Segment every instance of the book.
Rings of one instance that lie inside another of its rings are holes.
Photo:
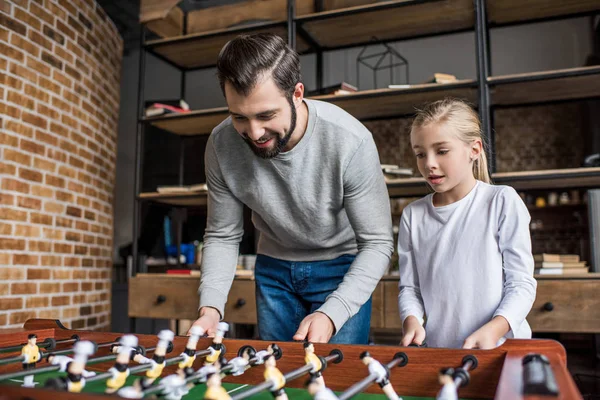
[[[145,101],[145,116],[149,117],[173,113],[189,113],[190,111],[189,105],[182,99],[178,100],[167,100]]]
[[[398,165],[381,164],[381,166],[383,173],[387,175],[391,175],[392,178],[402,176],[408,177],[413,176],[414,172],[412,168],[407,168],[396,166]]]
[[[571,254],[561,254],[560,256],[559,254],[560,261],[564,263],[576,263],[580,262],[580,257],[579,255]]]
[[[561,262],[560,255],[556,254],[541,253],[543,254],[534,254],[534,260],[537,262]]]
[[[563,263],[561,262],[556,262],[544,261],[542,262],[535,262],[535,268],[563,268]]]
[[[584,274],[589,272],[589,267],[580,267],[578,268],[538,268],[534,269],[534,274],[545,275],[569,275]]]
[[[183,275],[200,276],[200,272],[199,270],[185,269],[169,269],[165,272],[168,274],[175,275]]]
[[[178,185],[170,186],[161,186],[157,187],[157,192],[164,194],[179,194],[197,192],[202,192],[207,191],[207,187],[206,183],[200,183],[202,184],[186,185],[182,186]]]
[[[306,96],[330,95],[340,95],[353,93],[358,91],[357,87],[346,82],[341,82],[341,83],[334,85],[315,90],[308,92]]]
[[[453,74],[439,73],[434,73],[429,79],[424,82],[425,83],[447,83],[456,82],[457,80],[456,76],[452,75]]]

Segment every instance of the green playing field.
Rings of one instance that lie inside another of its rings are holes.
[[[312,398],[306,390],[293,388],[285,388],[286,392],[291,400],[311,400]],[[188,395],[184,396],[182,400],[190,399],[202,399],[206,388],[205,384],[200,384],[193,387],[190,391]],[[106,388],[105,381],[98,381],[85,385],[84,393],[104,393]],[[42,373],[35,376],[36,387],[42,387],[48,379],[66,375],[58,372]],[[224,381],[223,386],[231,395],[249,389],[250,385],[231,384]],[[381,394],[361,394],[354,397],[355,400],[382,400],[386,399],[385,395]],[[269,392],[263,392],[251,397],[252,400],[274,400]],[[405,400],[435,400],[431,397],[423,397],[403,396],[399,394]],[[9,384],[18,385],[22,384],[22,378],[16,380],[2,381],[0,384]],[[131,385],[139,376],[131,376],[127,378],[127,385]]]

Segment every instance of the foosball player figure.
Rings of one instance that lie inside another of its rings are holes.
[[[178,365],[179,369],[183,369],[187,367],[192,367],[193,364],[196,358],[196,349],[197,343],[200,337],[205,333],[204,329],[199,326],[192,326],[190,329],[190,335],[186,344],[186,349],[181,354],[183,359]]]
[[[150,363],[150,359],[144,356],[143,351],[144,350],[137,346],[131,349],[130,356],[130,361],[134,361],[139,364],[146,364]],[[121,344],[114,344],[110,346],[110,352],[117,355],[120,351]]]
[[[169,345],[174,339],[174,333],[169,330],[161,330],[158,335],[159,340],[150,363],[152,364],[151,368],[146,373],[146,377],[140,382],[142,388],[147,388],[159,377],[160,377],[166,364],[165,357]]]
[[[27,343],[22,347],[21,354],[23,358],[22,364],[23,370],[27,371],[35,368],[36,363],[40,361],[41,357],[40,349],[37,345],[37,334],[29,334]],[[35,387],[34,379],[34,375],[26,375],[24,379],[23,387]]]
[[[312,368],[309,372],[311,376],[317,379],[321,385],[325,386],[325,383],[322,374],[323,363],[321,359],[315,354],[314,344],[310,342],[304,342],[305,358],[305,363],[312,366]]]
[[[231,396],[227,393],[226,389],[222,387],[221,377],[219,373],[212,373],[207,376],[206,384],[207,388],[204,395],[204,400],[230,400]]]
[[[457,388],[454,379],[454,372],[455,372],[453,368],[445,368],[440,370],[438,377],[439,382],[442,386],[436,397],[436,400],[458,400]]]
[[[224,347],[222,343],[225,334],[229,329],[229,325],[224,322],[220,322],[217,328],[217,332],[214,338],[212,344],[208,347],[211,352],[205,359],[205,365],[212,364],[216,362],[219,358]]]
[[[272,383],[272,387],[269,389],[275,400],[289,400],[284,388],[286,381],[284,376],[281,372],[276,366],[276,360],[274,355],[267,355],[264,359],[265,368],[264,375],[265,380]]]
[[[364,364],[368,367],[369,373],[376,376],[376,381],[382,389],[386,396],[391,400],[399,400],[399,398],[392,386],[389,380],[389,371],[379,362],[371,357],[370,353],[366,351],[360,354],[360,358]]]
[[[111,394],[115,392],[124,385],[129,374],[128,364],[131,357],[131,353],[138,344],[138,340],[136,336],[132,335],[125,335],[120,338],[117,358],[114,366],[110,368],[108,372],[112,373],[112,377],[107,380],[106,385],[107,387],[105,393]]]
[[[253,358],[256,358],[254,365],[260,365],[264,363],[265,359],[268,355],[274,355],[279,352],[281,351],[278,345],[274,343],[268,346],[266,350],[257,351]]]
[[[159,398],[167,400],[180,400],[184,396],[189,393],[189,386],[185,380],[186,376],[194,372],[192,367],[179,368],[176,373],[165,377],[158,384],[162,386],[162,390],[158,396]]]
[[[73,347],[74,355],[72,361],[67,364],[66,369],[67,375],[68,376],[50,379],[46,382],[45,386],[54,390],[67,391],[73,393],[78,393],[82,391],[86,384],[84,372],[88,357],[92,355],[95,351],[94,344],[89,341],[77,341]]]
[[[230,360],[228,365],[231,365],[232,367],[229,373],[234,376],[238,376],[243,374],[247,370],[249,366],[249,361],[255,354],[254,350],[250,348],[246,348],[241,355],[234,358]]]
[[[49,364],[54,365],[59,365],[59,372],[66,372],[68,367],[69,363],[73,362],[73,358],[63,355],[58,355],[53,353],[49,353],[46,358]],[[84,378],[88,378],[96,375],[96,372],[84,370],[82,374]]]
[[[338,400],[338,398],[332,390],[328,388],[316,377],[311,375],[309,379],[306,384],[308,392],[312,396],[314,400]]]

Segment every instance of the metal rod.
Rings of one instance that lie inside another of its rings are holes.
[[[288,0],[287,3],[287,12],[288,10],[287,19],[288,40],[288,44],[292,49],[296,50],[296,33],[295,10],[295,0]]]
[[[377,380],[377,375],[371,374],[365,378],[349,388],[337,397],[341,400],[346,400],[362,392],[373,383]],[[406,362],[406,358],[402,357],[395,357],[392,361],[385,365],[389,371],[396,366],[401,363]]]
[[[488,80],[490,73],[488,50],[488,34],[485,4],[485,0],[474,0],[475,11],[476,15],[475,34],[477,72],[478,76],[479,111],[482,127],[483,138],[487,142],[488,146],[487,157],[489,161],[489,168],[491,172],[495,172],[495,140],[490,118],[491,110],[490,94]]]
[[[66,339],[53,340],[53,338],[48,338],[41,342],[38,342],[37,344],[38,348],[47,349],[50,347],[54,348],[53,347],[60,344],[64,344],[73,343],[79,340],[79,336],[74,335],[70,338]],[[24,343],[24,344],[0,348],[0,353],[6,353],[15,351],[19,351],[28,343]]]

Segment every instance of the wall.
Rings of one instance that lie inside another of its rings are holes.
[[[100,7],[93,0],[60,0],[56,1],[0,0],[0,326],[19,327],[29,318],[56,318],[72,328],[105,329],[110,325],[110,303],[113,233],[113,196],[114,192],[122,41],[115,27]]]

